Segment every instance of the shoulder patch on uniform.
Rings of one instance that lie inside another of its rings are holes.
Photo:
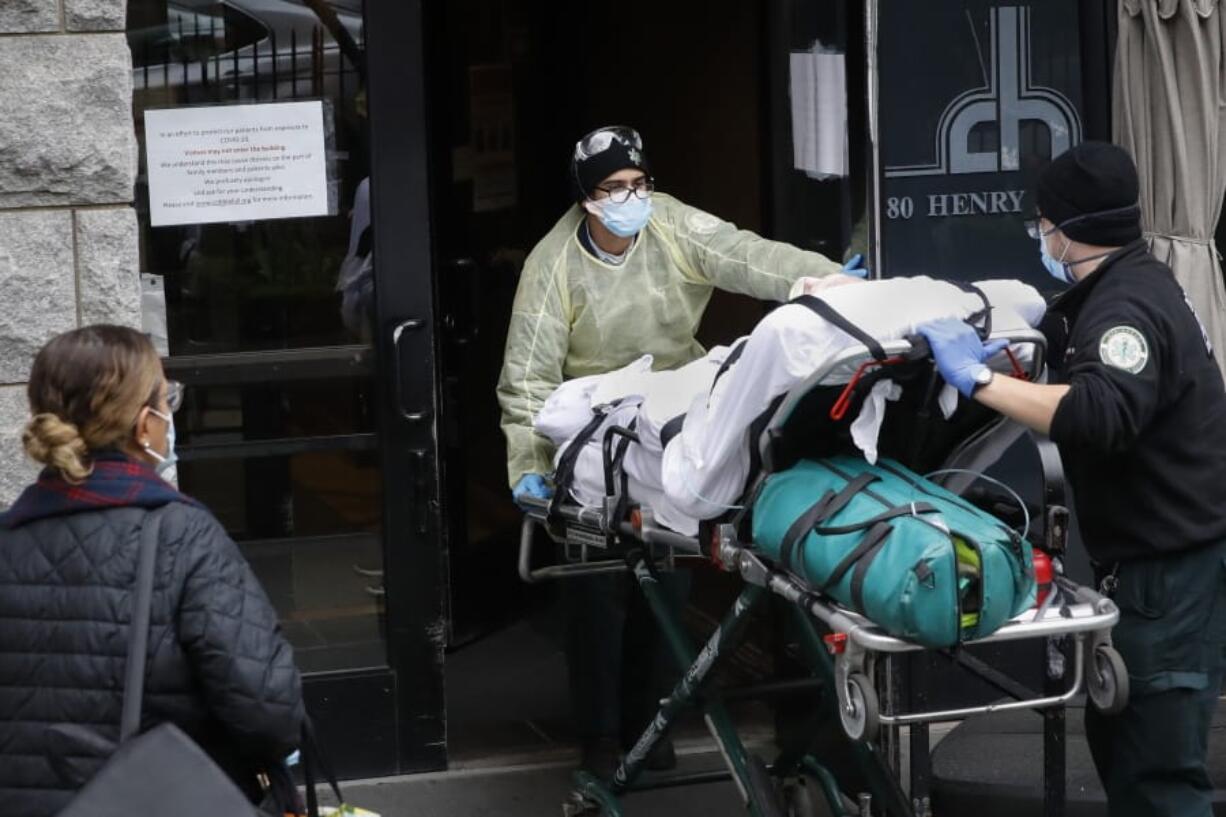
[[[1145,337],[1140,331],[1130,326],[1116,326],[1103,333],[1099,346],[1100,359],[1106,364],[1132,374],[1138,374],[1146,367],[1149,357],[1149,348]]]
[[[693,210],[687,214],[685,219],[686,225],[691,232],[702,235],[710,234],[716,231],[722,222],[719,218],[709,213],[699,210]]]

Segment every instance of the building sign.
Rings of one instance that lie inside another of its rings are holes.
[[[983,0],[918,4],[909,0],[880,0],[878,39],[881,191],[878,211],[883,273],[887,275],[921,275],[960,280],[1014,277],[1050,290],[1054,284],[1039,264],[1039,246],[1025,234],[1022,223],[1032,205],[1025,194],[1036,173],[1047,161],[1082,140],[1080,53],[1077,4],[1062,0],[1036,0],[1024,5],[999,5]]]
[[[243,221],[329,215],[329,203],[323,103],[319,101],[213,106],[150,110],[145,112],[150,221],[153,226]]]

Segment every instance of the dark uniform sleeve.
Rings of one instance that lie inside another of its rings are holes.
[[[1162,368],[1168,345],[1165,335],[1157,321],[1136,304],[1122,302],[1093,315],[1083,315],[1073,333],[1072,359],[1066,364],[1066,380],[1071,389],[1057,406],[1049,436],[1056,443],[1108,453],[1118,453],[1131,447],[1162,405]]]

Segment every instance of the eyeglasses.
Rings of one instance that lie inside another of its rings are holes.
[[[579,140],[575,148],[575,161],[582,161],[586,160],[609,149],[615,139],[628,147],[641,151],[643,146],[641,137],[635,129],[624,126],[608,126],[593,131]]]
[[[1038,240],[1060,228],[1053,226],[1051,230],[1043,231],[1041,227],[1041,218],[1037,216],[1023,222],[1027,234],[1031,239]]]
[[[183,402],[185,387],[180,381],[168,380],[166,383],[166,397],[168,408],[172,414],[178,411],[181,407]]]
[[[654,191],[654,180],[648,177],[635,181],[632,185],[599,186],[595,189],[604,192],[612,202],[619,204],[627,202],[632,194],[640,199],[647,199]]]

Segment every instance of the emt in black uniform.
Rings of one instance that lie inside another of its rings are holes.
[[[1148,254],[1141,232],[1136,168],[1126,152],[1111,144],[1086,142],[1056,158],[1043,172],[1037,190],[1038,219],[1030,227],[1048,271],[1072,287],[1052,304],[1045,327],[1054,384],[1035,384],[993,374],[984,364],[988,352],[969,325],[950,321],[923,328],[943,377],[965,395],[1051,437],[1059,448],[1073,492],[1084,543],[1122,615],[1112,637],[1130,672],[1131,696],[1126,710],[1113,717],[1086,708],[1086,733],[1113,817],[1140,815],[1210,817],[1212,788],[1205,765],[1209,729],[1221,687],[1226,647],[1226,392],[1207,335],[1169,268]]]

